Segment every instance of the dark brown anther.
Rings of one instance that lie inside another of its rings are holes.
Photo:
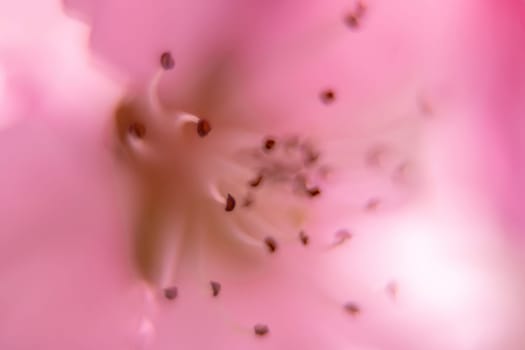
[[[345,22],[348,27],[352,29],[356,29],[360,26],[360,21],[365,14],[366,10],[367,10],[366,6],[362,1],[358,1],[357,3],[354,11],[347,14],[345,18]]]
[[[208,121],[204,119],[200,119],[197,124],[197,132],[200,137],[204,137],[208,135],[209,134],[211,130],[211,126],[209,122]]]
[[[221,290],[221,284],[218,282],[214,281],[210,281],[210,285],[212,290],[212,295],[213,297],[217,297],[219,294]]]
[[[262,336],[266,336],[269,332],[269,328],[267,325],[263,324],[256,324],[254,327],[254,331],[255,335],[262,337]]]
[[[171,300],[175,299],[178,295],[178,291],[177,287],[173,286],[164,289],[164,295],[166,299]]]
[[[257,187],[262,183],[263,177],[262,175],[258,175],[255,179],[251,180],[249,183],[250,186],[255,188],[256,187]]]
[[[160,61],[161,67],[165,70],[169,70],[173,68],[175,64],[174,60],[170,52],[163,52],[160,57]]]
[[[300,231],[299,236],[299,238],[302,244],[305,246],[309,244],[309,236],[305,234],[305,232],[304,231]]]
[[[225,211],[229,212],[233,211],[236,205],[236,202],[234,198],[231,194],[228,194],[226,200]]]
[[[144,124],[138,122],[134,122],[129,126],[128,130],[129,132],[132,136],[137,138],[140,139],[144,138],[146,134],[146,128]]]
[[[349,302],[344,305],[344,310],[348,313],[353,316],[357,316],[361,311],[359,307],[356,303],[352,302]]]
[[[269,138],[264,141],[263,146],[264,150],[269,151],[270,151],[275,148],[276,143],[275,139],[271,138]]]
[[[276,252],[277,248],[278,248],[277,243],[272,237],[269,237],[265,238],[264,242],[269,252],[272,253]]]
[[[325,104],[329,104],[335,101],[335,92],[331,89],[325,89],[327,90],[323,90],[320,95],[321,101]]]
[[[307,188],[306,191],[310,197],[316,197],[320,195],[321,194],[321,190],[317,187],[313,187],[311,188]]]

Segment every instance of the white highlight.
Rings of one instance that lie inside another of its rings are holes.
[[[138,332],[140,339],[140,344],[143,350],[144,349],[150,347],[153,343],[155,332],[155,328],[152,321],[148,318],[147,317],[143,317],[140,322]]]
[[[160,101],[158,92],[159,88],[159,84],[164,72],[164,69],[158,69],[154,75],[148,87],[147,93],[151,111],[153,115],[157,116],[165,114],[164,109]]]
[[[210,192],[211,197],[219,203],[225,205],[226,203],[226,199],[219,191],[216,185],[210,183],[209,185],[208,183],[209,194]]]
[[[179,126],[181,126],[186,123],[193,123],[197,124],[200,120],[201,119],[194,115],[188,113],[182,112],[183,113],[178,113],[176,116],[176,124]]]
[[[0,65],[0,104],[1,108],[0,115],[0,129],[8,126],[12,118],[12,111],[10,107],[10,103],[7,88],[7,75],[4,67]]]

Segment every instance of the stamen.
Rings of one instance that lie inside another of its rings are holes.
[[[351,239],[352,238],[352,234],[348,231],[344,229],[340,230],[335,233],[335,238],[334,242],[332,246],[338,246],[345,242],[346,241]]]
[[[377,210],[381,202],[380,201],[378,198],[370,198],[366,204],[365,209],[368,211],[373,211]]]
[[[249,183],[250,186],[256,188],[254,187],[258,187],[261,183],[263,179],[263,177],[262,175],[258,175],[255,179],[251,180]]]
[[[248,194],[244,199],[243,203],[243,207],[249,207],[254,203],[254,199],[253,199],[252,195]]]
[[[254,331],[255,335],[262,337],[262,336],[266,336],[269,332],[269,328],[267,325],[263,324],[256,324],[254,327]]]
[[[210,281],[210,285],[212,290],[212,293],[213,297],[217,297],[219,294],[221,290],[221,284],[218,282],[214,281]]]
[[[353,302],[349,302],[344,305],[344,310],[353,316],[357,316],[361,311],[359,306],[355,303]]]
[[[431,104],[428,100],[428,99],[421,97],[418,102],[419,102],[419,110],[422,115],[425,116],[430,117],[428,116],[433,116],[434,112],[434,110]]]
[[[310,197],[315,197],[320,195],[321,194],[321,190],[317,187],[313,187],[311,188],[307,188],[306,191]]]
[[[385,290],[390,297],[394,300],[396,299],[398,292],[398,286],[396,282],[395,281],[391,281],[386,285]]]
[[[144,138],[146,133],[146,129],[145,125],[139,122],[134,122],[129,126],[128,131],[131,135],[139,139],[140,139]]]
[[[160,61],[161,67],[165,70],[170,70],[174,67],[175,63],[173,58],[170,52],[164,52],[160,57]]]
[[[266,246],[270,253],[272,253],[276,252],[277,248],[278,248],[277,243],[272,237],[268,237],[266,238],[265,238],[264,242]]]
[[[199,119],[199,120],[197,123],[197,132],[200,137],[204,137],[208,135],[209,134],[211,130],[211,126],[209,122],[207,120],[203,119]]]
[[[236,202],[234,198],[231,194],[228,193],[226,200],[225,209],[225,211],[229,212],[233,211],[236,205]]]
[[[304,193],[313,198],[319,196],[321,193],[321,189],[317,186],[311,186],[308,184],[308,180],[306,176],[303,174],[299,174],[295,176],[293,184],[296,190],[300,192]]]
[[[171,300],[177,298],[178,294],[178,290],[176,286],[172,286],[164,289],[164,295],[166,299]]]
[[[331,89],[327,89],[323,91],[322,91],[320,95],[321,101],[325,104],[329,104],[335,101],[335,92]]]
[[[353,29],[356,29],[359,25],[359,20],[355,13],[349,13],[345,18],[345,22],[347,26]]]
[[[198,124],[201,119],[198,117],[192,114],[183,112],[184,113],[177,114],[176,118],[177,122],[182,123],[193,123]]]
[[[357,1],[359,2],[357,3],[354,11],[349,13],[345,18],[345,22],[347,26],[353,29],[355,29],[359,27],[360,21],[365,14],[367,9],[365,4],[361,1]]]
[[[140,322],[138,329],[138,333],[141,338],[141,343],[142,347],[140,348],[149,348],[149,347],[152,343],[155,333],[155,327],[153,323],[149,317],[143,316]]]
[[[403,162],[396,167],[392,175],[392,183],[400,185],[407,184],[409,180],[409,170],[410,166],[409,166],[408,162]]]
[[[304,151],[304,163],[306,167],[311,166],[315,164],[318,160],[320,156],[319,153],[315,152],[314,150],[308,149]]]
[[[286,138],[284,143],[285,149],[289,151],[296,148],[298,145],[299,147],[299,137],[297,136],[291,136],[287,138]]]
[[[275,148],[276,143],[275,139],[271,138],[267,138],[264,142],[263,146],[265,151],[270,151]]]
[[[370,167],[377,168],[381,167],[385,165],[386,158],[388,150],[386,146],[383,144],[379,144],[381,145],[376,145],[366,152],[365,158],[366,164]]]
[[[234,223],[232,227],[230,229],[230,233],[241,242],[250,246],[256,247],[259,248],[261,247],[261,243],[260,239],[258,239],[249,234],[244,228],[239,225],[239,223]]]
[[[357,5],[356,6],[355,12],[356,16],[361,17],[365,14],[367,8],[365,4],[361,1],[358,1]]]
[[[299,236],[299,238],[302,244],[305,246],[309,244],[309,236],[305,234],[305,232],[304,231],[300,231]]]

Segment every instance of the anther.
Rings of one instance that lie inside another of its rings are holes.
[[[358,1],[354,11],[349,13],[345,18],[345,22],[347,26],[353,29],[355,29],[359,27],[360,22],[361,18],[365,15],[366,10],[366,6],[362,1]]]
[[[398,292],[398,286],[396,282],[395,281],[391,281],[386,285],[385,289],[386,293],[394,300],[396,299]]]
[[[211,291],[212,289],[212,295],[213,297],[217,297],[219,294],[221,290],[221,284],[218,282],[214,281],[210,281]]]
[[[325,104],[329,104],[335,101],[335,92],[331,89],[326,89],[321,92],[320,97],[321,101]]]
[[[234,198],[231,194],[228,194],[226,200],[225,211],[229,212],[233,211],[236,205],[236,202]]]
[[[254,327],[254,331],[255,335],[262,337],[262,336],[266,336],[269,332],[269,328],[267,325],[263,324],[256,324]]]
[[[381,202],[380,201],[378,198],[372,198],[367,201],[365,208],[368,211],[373,211],[377,210]]]
[[[310,166],[315,164],[318,160],[320,156],[319,153],[316,152],[310,149],[309,149],[305,151],[304,158],[304,162],[306,166]]]
[[[345,22],[347,26],[353,29],[356,29],[359,25],[359,19],[357,15],[353,13],[349,13],[345,18]]]
[[[264,242],[269,252],[272,253],[276,252],[277,248],[278,248],[277,243],[272,237],[269,237],[265,238]]]
[[[270,151],[275,148],[276,143],[275,139],[271,138],[268,138],[264,141],[263,146],[264,150],[269,151]]]
[[[173,286],[164,289],[164,295],[166,299],[171,300],[175,299],[178,295],[178,291],[177,287]]]
[[[419,103],[419,109],[422,115],[423,114],[425,116],[432,116],[434,113],[432,106],[428,100],[424,98],[420,98]]]
[[[298,145],[299,147],[299,138],[296,136],[291,136],[287,138],[284,143],[285,149],[290,150],[296,148]]]
[[[169,70],[173,68],[175,64],[174,60],[170,52],[163,52],[160,57],[160,61],[161,67],[165,70]]]
[[[146,128],[144,124],[138,122],[134,122],[129,126],[128,130],[131,135],[139,139],[145,138],[144,137],[146,133]]]
[[[262,175],[258,175],[255,179],[251,180],[249,183],[250,186],[256,188],[254,187],[258,187],[261,183],[263,179],[263,177]]]
[[[357,316],[361,311],[359,306],[355,303],[353,302],[349,302],[344,305],[344,310],[348,313],[353,316]]]
[[[392,179],[393,183],[403,185],[401,184],[406,184],[410,180],[408,179],[409,173],[409,166],[408,162],[403,162],[396,167],[392,175]]]
[[[352,234],[348,231],[344,229],[340,230],[335,233],[335,240],[333,244],[333,246],[337,246],[352,238]]]
[[[365,158],[365,160],[368,166],[372,167],[377,168],[383,165],[384,165],[385,160],[387,153],[387,149],[385,145],[377,145],[367,151]]]
[[[249,194],[247,195],[246,195],[243,201],[243,207],[250,207],[254,202],[253,196]]]
[[[355,15],[359,17],[361,17],[364,15],[367,8],[363,1],[358,1],[358,2],[355,9]]]
[[[299,238],[302,244],[305,246],[309,244],[309,236],[305,234],[305,232],[304,231],[300,231],[299,236]]]
[[[207,120],[203,119],[199,119],[199,120],[197,123],[197,132],[200,137],[204,137],[208,135],[209,134],[211,130],[211,126],[209,122]]]
[[[317,187],[313,187],[311,188],[307,188],[306,190],[307,194],[311,197],[316,197],[320,195],[321,194],[321,190]]]

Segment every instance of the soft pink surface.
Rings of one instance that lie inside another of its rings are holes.
[[[394,139],[401,155],[415,158],[421,172],[420,195],[400,211],[363,217],[333,204],[377,183],[371,179],[327,194],[317,209],[319,219],[311,224],[314,242],[308,250],[299,245],[283,245],[274,257],[241,260],[204,241],[186,255],[177,280],[180,296],[174,301],[165,300],[159,287],[147,287],[137,276],[129,257],[131,215],[127,212],[107,132],[107,120],[119,90],[95,69],[88,53],[86,28],[64,16],[55,1],[19,1],[20,5],[0,3],[1,17],[11,18],[8,34],[0,36],[0,111],[10,118],[0,118],[0,349],[246,349],[467,350],[523,350],[524,273],[518,252],[508,241],[508,225],[499,219],[513,218],[512,230],[519,232],[523,212],[513,185],[521,186],[523,147],[520,143],[523,85],[523,1],[401,1],[372,1],[360,29],[353,31],[340,22],[349,5],[347,1],[205,1],[66,0],[67,9],[91,28],[90,48],[112,77],[125,77],[128,86],[143,87],[156,69],[160,52],[173,51],[177,67],[162,80],[159,91],[165,104],[199,114],[216,113],[246,128],[254,125],[265,132],[297,130],[325,142],[337,136],[354,138],[349,147],[359,155],[374,141],[357,137],[372,129],[372,137]],[[356,235],[348,244],[327,251],[326,245],[335,229],[350,226]],[[332,87],[338,96],[332,106],[321,105],[317,94],[325,87]],[[344,313],[340,305],[349,300],[357,302],[363,310],[356,318]],[[258,322],[267,323],[272,331],[267,338],[254,337],[251,326]],[[206,283],[210,278],[221,281],[223,289],[218,299],[211,298]],[[429,117],[417,109],[420,96],[429,101],[433,112]],[[347,164],[360,162],[342,151],[332,157]],[[400,286],[394,298],[384,288],[392,280]],[[190,222],[195,233],[206,229],[205,222]],[[408,115],[400,130],[386,127]],[[184,217],[175,220],[177,228],[184,226]],[[23,31],[18,23],[29,23]]]

